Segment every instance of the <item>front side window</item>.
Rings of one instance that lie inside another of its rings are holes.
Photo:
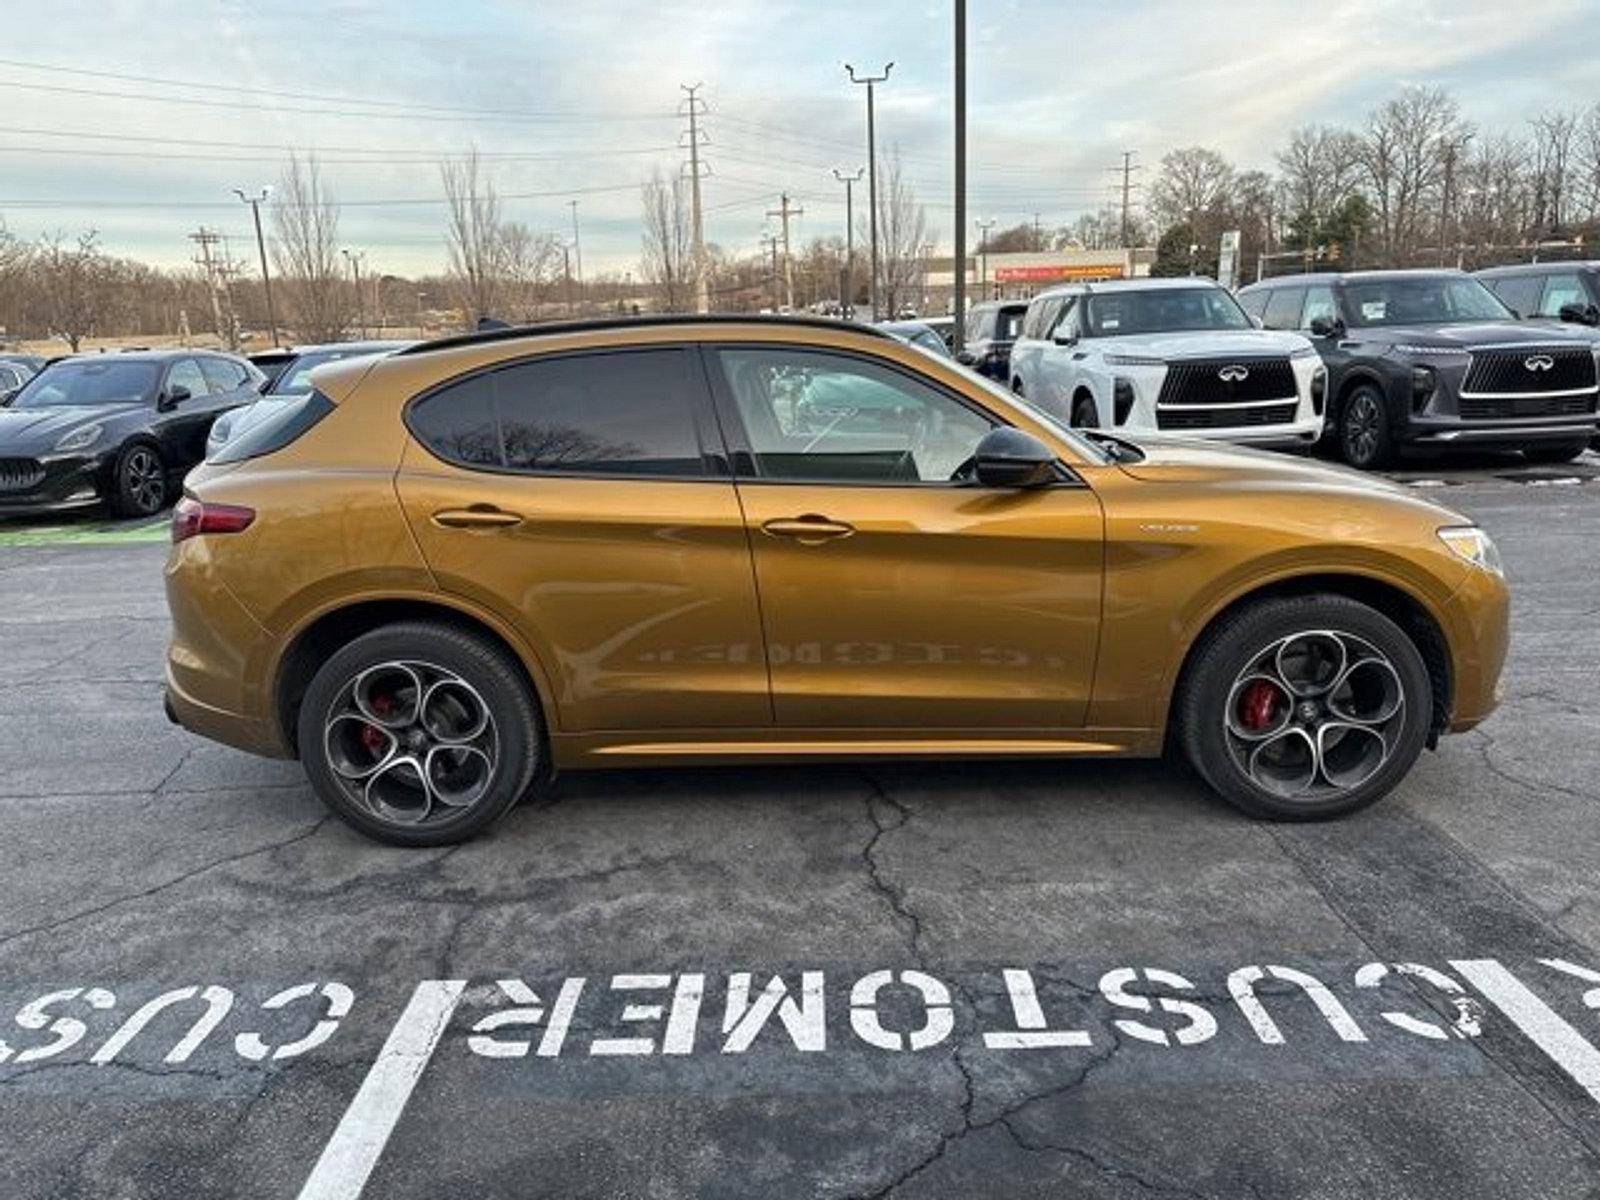
[[[1325,285],[1310,286],[1306,291],[1303,310],[1300,316],[1298,328],[1309,330],[1314,322],[1319,319],[1337,320],[1337,306],[1331,286]]]
[[[407,418],[414,435],[437,456],[460,465],[521,472],[678,477],[705,475],[706,468],[694,412],[694,390],[686,354],[676,348],[559,356],[516,363],[450,384],[414,403]]]
[[[1575,272],[1549,276],[1537,311],[1540,316],[1559,317],[1561,308],[1570,305],[1584,306],[1590,302],[1582,279]]]
[[[1307,289],[1296,287],[1286,287],[1275,290],[1268,302],[1262,315],[1264,328],[1275,330],[1290,330],[1298,328],[1302,309]]]
[[[1253,325],[1230,293],[1218,286],[1132,289],[1092,293],[1086,299],[1084,324],[1087,335],[1095,337],[1110,337],[1166,332],[1252,329]]]
[[[161,375],[161,366],[156,362],[94,359],[72,359],[50,365],[28,382],[13,402],[12,407],[18,409],[116,404],[152,403]]]
[[[1422,276],[1350,281],[1344,285],[1347,308],[1354,324],[1361,326],[1386,326],[1507,320],[1511,315],[1507,307],[1476,279],[1457,276]]]
[[[1544,281],[1543,275],[1528,274],[1495,278],[1488,281],[1488,286],[1502,302],[1522,317],[1534,316],[1537,312]]]
[[[1270,299],[1273,294],[1273,289],[1263,288],[1239,294],[1236,298],[1240,306],[1250,317],[1261,318]]]
[[[772,481],[898,484],[949,482],[966,463],[994,422],[940,390],[909,375],[865,359],[819,351],[766,348],[726,348],[717,353],[726,384],[747,437],[755,476]]]

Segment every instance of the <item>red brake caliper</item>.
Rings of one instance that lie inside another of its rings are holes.
[[[1246,687],[1239,700],[1239,722],[1244,729],[1253,732],[1269,728],[1273,722],[1280,692],[1275,685],[1265,679],[1256,679]]]
[[[387,748],[388,740],[383,730],[371,724],[367,724],[362,727],[360,736],[364,748],[376,758],[381,757]],[[372,696],[370,703],[373,710],[381,716],[387,717],[393,710],[394,706],[392,698],[384,695]]]

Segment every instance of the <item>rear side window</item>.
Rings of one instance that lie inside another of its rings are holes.
[[[243,386],[248,375],[244,367],[225,359],[208,357],[200,360],[201,367],[212,391],[217,393],[237,390]]]
[[[674,348],[560,356],[517,363],[450,384],[413,404],[407,419],[413,434],[435,455],[462,466],[524,472],[681,477],[707,474],[696,418],[692,364],[685,352]]]
[[[290,401],[261,401],[274,409],[268,418],[229,441],[208,461],[214,464],[234,463],[270,454],[288,446],[330,413],[334,406],[326,396],[316,391]]]

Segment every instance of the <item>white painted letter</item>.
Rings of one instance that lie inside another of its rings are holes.
[[[501,1010],[484,1017],[473,1026],[473,1035],[468,1038],[469,1051],[477,1055],[494,1058],[525,1057],[531,1048],[531,1040],[500,1041],[487,1035],[505,1025],[536,1025],[544,1017],[544,1010],[538,997],[527,984],[518,979],[500,980],[498,986],[507,999],[520,1007]]]
[[[352,990],[342,983],[328,982],[319,989],[314,983],[306,983],[283,990],[263,1002],[261,1006],[264,1010],[277,1010],[297,1000],[304,999],[320,993],[327,1002],[326,1016],[315,1024],[309,1033],[299,1039],[270,1050],[273,1061],[299,1056],[324,1043],[333,1035],[343,1017],[350,1011],[354,998]],[[236,1036],[234,1044],[237,1054],[251,1061],[261,1061],[268,1056],[270,1048],[258,1032],[246,1032]]]
[[[1150,1013],[1157,1002],[1164,1011],[1188,1017],[1188,1023],[1170,1035],[1166,1030],[1137,1021],[1118,1018],[1112,1023],[1121,1031],[1136,1039],[1160,1045],[1171,1045],[1174,1039],[1180,1045],[1187,1046],[1204,1042],[1215,1035],[1218,1027],[1213,1015],[1199,1003],[1164,996],[1153,1002],[1151,998],[1126,991],[1127,986],[1143,977],[1150,982],[1161,984],[1177,989],[1193,989],[1194,985],[1182,975],[1156,968],[1137,969],[1121,968],[1107,972],[1100,980],[1100,991],[1110,1004]]]
[[[953,1030],[954,1022],[950,993],[943,983],[921,971],[907,970],[899,973],[899,982],[917,990],[922,996],[925,1012],[924,1025],[907,1036],[886,1030],[881,1023],[877,1009],[878,993],[895,979],[894,973],[880,969],[858,980],[851,992],[851,1024],[856,1035],[873,1047],[892,1051],[911,1050],[926,1049],[945,1040]]]
[[[704,977],[700,974],[684,974],[678,978],[662,1044],[662,1054],[684,1055],[692,1052],[698,1017],[704,990]],[[597,1038],[590,1044],[591,1056],[639,1056],[655,1054],[655,1039],[648,1037]],[[616,991],[664,989],[673,986],[673,976],[664,974],[614,975],[610,986]],[[632,1022],[660,1021],[666,1010],[662,1004],[629,1004],[624,1007],[620,1020]]]
[[[97,987],[85,990],[76,988],[51,993],[29,1002],[18,1011],[14,1020],[21,1028],[32,1030],[48,1030],[57,1040],[47,1044],[22,1050],[15,1059],[20,1064],[42,1060],[63,1052],[80,1041],[87,1032],[87,1026],[78,1019],[62,1016],[51,1019],[46,1010],[51,1004],[63,1004],[79,998],[95,1009],[110,1009],[116,1002],[111,992]],[[0,1063],[6,1062],[14,1052],[0,1039]]]
[[[1230,993],[1261,1041],[1266,1044],[1284,1044],[1283,1035],[1254,993],[1254,985],[1266,976],[1298,985],[1312,1001],[1341,1039],[1348,1042],[1364,1042],[1368,1039],[1348,1012],[1326,986],[1313,976],[1291,968],[1271,965],[1242,967],[1229,974],[1227,985]]]
[[[98,1065],[106,1065],[164,1009],[199,996],[208,1007],[183,1038],[166,1056],[164,1061],[169,1064],[184,1063],[228,1013],[233,1003],[233,993],[228,989],[213,984],[202,989],[192,986],[167,992],[149,1001],[132,1015],[125,1024],[95,1052],[90,1061]]]
[[[1427,982],[1447,995],[1457,1014],[1450,1026],[1458,1038],[1477,1037],[1481,1032],[1482,1004],[1467,995],[1462,985],[1450,976],[1425,965],[1413,963],[1393,963],[1394,972]],[[1449,1036],[1445,1029],[1433,1022],[1396,1011],[1383,1011],[1378,1016],[1399,1028],[1411,1033],[1434,1040],[1446,1040]],[[1354,978],[1357,987],[1377,989],[1391,968],[1382,962],[1370,962],[1358,969]]]
[[[826,1049],[824,974],[819,971],[802,972],[799,1003],[790,995],[781,977],[774,975],[752,1004],[750,997],[752,975],[748,972],[735,972],[730,977],[723,1031],[727,1036],[722,1049],[722,1053],[744,1053],[775,1011],[798,1051],[819,1052]]]
[[[1091,1045],[1089,1033],[1078,1030],[1049,1030],[1030,971],[1021,969],[1003,969],[1003,974],[1018,1030],[987,1032],[982,1036],[987,1049],[1038,1049]]]

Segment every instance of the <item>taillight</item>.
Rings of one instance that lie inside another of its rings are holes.
[[[201,534],[219,534],[240,532],[250,526],[256,515],[254,510],[243,506],[207,503],[186,495],[175,506],[172,519],[172,542],[177,543]]]

